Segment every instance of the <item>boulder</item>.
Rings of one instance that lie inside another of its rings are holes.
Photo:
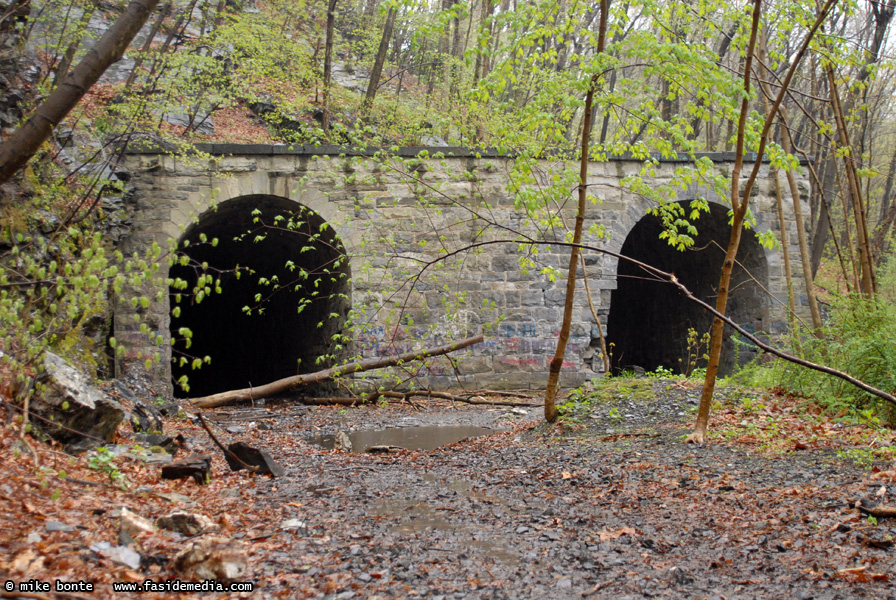
[[[124,418],[125,412],[119,403],[91,384],[87,376],[56,354],[47,352],[43,358],[44,373],[41,377],[42,387],[31,401],[30,408],[39,418],[33,420],[34,425],[53,438],[66,445],[68,451],[83,451],[113,440],[118,427]]]

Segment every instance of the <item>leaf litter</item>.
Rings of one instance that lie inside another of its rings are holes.
[[[22,447],[15,426],[3,428],[0,449],[3,478],[0,487],[0,571],[7,580],[90,580],[98,587],[82,597],[109,598],[113,581],[174,580],[172,557],[196,537],[165,530],[135,532],[131,545],[119,537],[123,507],[151,521],[179,509],[209,516],[217,531],[246,553],[248,569],[243,579],[256,583],[254,593],[200,594],[196,597],[309,598],[893,598],[890,579],[896,575],[896,519],[868,520],[858,505],[896,504],[896,468],[891,464],[851,460],[849,450],[892,447],[892,431],[839,423],[805,408],[799,399],[772,393],[715,407],[712,443],[698,448],[680,442],[690,428],[690,389],[654,383],[655,398],[625,406],[610,418],[602,411],[577,423],[549,426],[540,422],[538,408],[522,416],[499,407],[472,407],[430,401],[422,411],[406,404],[348,409],[271,403],[263,406],[205,412],[226,444],[238,440],[265,449],[287,469],[282,479],[228,470],[224,458],[193,419],[168,419],[165,433],[186,437],[189,452],[213,453],[211,482],[161,480],[158,467],[124,456],[115,464],[128,488],[89,466],[87,457],[72,458],[25,436],[34,452]],[[421,424],[466,424],[503,428],[502,432],[432,450],[371,455],[326,450],[305,441],[310,436],[355,429]],[[90,547],[130,547],[143,558],[136,569]],[[175,598],[177,593],[148,592],[143,598]]]

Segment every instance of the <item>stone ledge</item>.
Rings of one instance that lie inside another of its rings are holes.
[[[485,148],[454,146],[415,146],[399,147],[396,151],[388,147],[372,146],[352,146],[325,144],[313,145],[211,143],[213,144],[195,144],[196,151],[216,156],[241,155],[260,155],[264,156],[283,155],[324,156],[332,157],[351,156],[372,157],[378,154],[409,158],[418,157],[423,153],[429,161],[441,158],[514,158],[520,155],[515,152],[501,152],[495,148]],[[125,154],[136,155],[167,155],[173,152],[159,144],[142,142],[129,144]],[[734,162],[735,152],[702,152],[694,154],[698,158],[708,158],[715,162]],[[689,155],[679,155],[664,157],[654,152],[649,157],[661,163],[689,163],[693,162]],[[635,158],[629,152],[621,155],[607,157],[607,162],[628,161],[643,162],[642,158]],[[541,157],[545,159],[573,159],[576,157],[560,152]],[[756,162],[756,152],[747,152],[744,157],[744,162],[751,163]],[[800,164],[807,164],[806,159],[801,157]],[[767,163],[769,158],[765,157],[762,162]]]

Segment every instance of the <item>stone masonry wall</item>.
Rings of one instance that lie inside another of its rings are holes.
[[[132,174],[130,204],[133,232],[122,244],[128,252],[180,237],[209,211],[247,196],[266,195],[284,198],[314,211],[335,229],[351,258],[353,307],[362,326],[351,334],[365,357],[405,351],[484,333],[486,342],[457,355],[463,358],[455,369],[447,360],[437,360],[421,381],[434,388],[465,386],[472,388],[544,388],[562,317],[568,249],[554,245],[520,246],[521,238],[560,240],[575,218],[575,180],[563,180],[564,161],[539,161],[529,181],[516,191],[508,191],[517,158],[453,148],[403,148],[398,157],[384,160],[338,148],[219,145],[207,147],[211,156],[179,157],[148,151],[130,153],[126,164]],[[618,253],[628,233],[654,204],[621,185],[625,177],[638,174],[643,165],[633,159],[590,164],[589,190],[603,202],[588,206],[586,226],[603,227],[605,239],[593,231],[586,236],[586,242]],[[591,305],[605,325],[617,267],[615,258],[586,250],[585,255],[591,302],[580,279],[575,299],[575,313],[561,383],[568,387],[579,383],[604,369],[591,344],[597,331]],[[765,251],[768,270],[768,321],[773,332],[786,326],[786,288],[779,248]],[[773,185],[767,165],[763,165],[752,200],[757,230],[779,232]],[[116,337],[128,347],[124,367],[136,363],[136,353],[159,350],[142,339],[126,315],[116,315]],[[660,161],[647,181],[650,186],[662,186],[689,163],[682,161]],[[554,222],[527,218],[522,203],[544,200],[554,208]],[[150,325],[167,337],[169,306],[164,302],[151,306]],[[724,204],[711,190],[694,185],[677,192],[680,199],[702,197]],[[798,256],[792,211],[785,208],[791,256]],[[802,314],[806,313],[803,281],[794,273]],[[731,156],[712,155],[720,172],[730,166]],[[565,191],[551,198],[547,193],[553,180]],[[474,250],[457,252],[468,244],[479,244]],[[167,381],[164,361],[158,374]]]

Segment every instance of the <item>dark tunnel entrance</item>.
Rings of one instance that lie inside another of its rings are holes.
[[[350,270],[344,248],[332,228],[317,214],[281,197],[254,195],[228,201],[204,216],[181,239],[190,242],[184,251],[192,261],[190,265],[178,264],[170,268],[170,277],[185,280],[187,289],[169,288],[172,313],[170,332],[173,340],[172,369],[176,396],[194,397],[265,384],[289,376],[318,370],[328,365],[315,364],[319,356],[338,353],[333,337],[342,331],[350,306]],[[216,278],[221,270],[221,295],[215,292],[215,283],[207,284],[211,291],[198,304],[190,293],[200,276],[202,263],[208,263],[208,272]],[[193,370],[193,357],[211,356],[211,362]],[[176,383],[184,375],[188,376],[189,392]],[[189,349],[181,329],[188,328],[192,335]],[[242,270],[239,278],[232,272],[238,265]],[[251,306],[251,315],[243,310]]]
[[[693,328],[700,337],[711,329],[712,317],[708,312],[691,302],[670,285],[658,281],[628,261],[620,260],[617,271],[617,288],[612,292],[607,327],[607,342],[612,344],[614,371],[638,365],[649,372],[660,366],[679,374],[688,363],[688,331]],[[683,252],[674,249],[659,237],[662,229],[659,219],[651,215],[644,216],[630,232],[621,249],[621,254],[674,274],[696,296],[714,307],[720,273],[731,230],[726,207],[710,203],[710,213],[703,213],[695,225],[699,233],[692,248]],[[752,232],[744,231],[732,277],[727,314],[749,331],[762,331],[767,318],[767,301],[762,289],[750,276],[767,286],[768,270],[763,249]],[[726,326],[720,374],[732,373],[735,363],[743,365],[755,356],[755,347],[731,339],[733,330]],[[705,361],[699,360],[697,367],[705,366]],[[707,351],[705,344],[700,350],[700,355]]]

